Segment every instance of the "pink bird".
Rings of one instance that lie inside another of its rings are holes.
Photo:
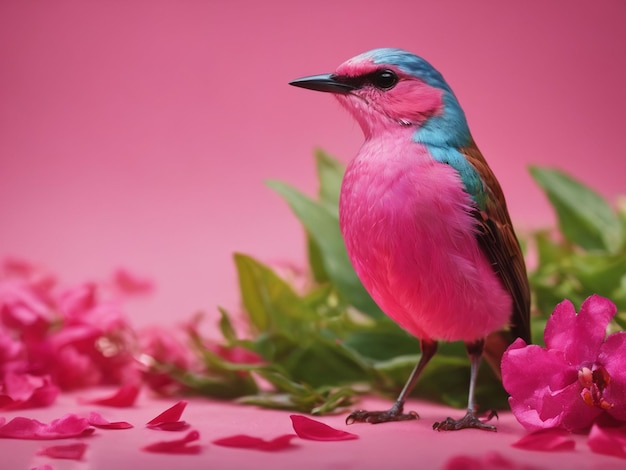
[[[435,430],[453,430],[465,428],[497,429],[477,418],[474,392],[477,373],[483,352],[496,371],[505,348],[518,336],[530,342],[529,320],[530,294],[523,256],[512,226],[501,187],[472,138],[463,112],[454,94],[439,72],[422,58],[400,49],[376,49],[355,57],[340,65],[334,73],[303,78],[290,82],[295,86],[332,93],[360,124],[366,140],[355,158],[349,164],[342,184],[340,200],[340,224],[349,257],[363,285],[382,310],[405,330],[420,339],[421,358],[392,408],[384,411],[354,411],[345,421],[374,423],[416,419],[416,412],[403,413],[404,404],[423,369],[436,352],[438,341],[463,341],[471,361],[471,373],[467,413],[459,421],[451,418],[433,424]]]

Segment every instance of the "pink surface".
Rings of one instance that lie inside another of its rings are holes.
[[[301,262],[304,256],[302,231],[283,202],[262,183],[266,178],[284,179],[312,193],[315,188],[311,150],[318,145],[346,161],[355,154],[363,139],[357,125],[331,98],[289,87],[286,82],[299,76],[330,71],[352,55],[379,46],[402,47],[424,56],[442,71],[462,102],[475,138],[505,188],[513,218],[520,227],[548,223],[553,219],[542,196],[526,174],[529,162],[561,166],[609,196],[626,192],[623,137],[626,102],[626,5],[623,1],[542,3],[388,1],[382,5],[353,0],[342,2],[185,2],[141,1],[87,3],[79,1],[29,2],[2,1],[0,7],[0,255],[15,254],[43,262],[69,282],[104,276],[120,264],[154,277],[158,288],[152,300],[134,307],[135,323],[172,323],[202,308],[214,314],[216,304],[234,308],[237,298],[232,251],[244,251],[267,261],[279,259]]]
[[[125,420],[133,424],[135,428],[122,430],[97,430],[91,437],[53,441],[4,440],[1,444],[5,450],[9,445],[12,452],[3,452],[3,469],[25,469],[48,463],[56,470],[151,468],[156,469],[183,468],[187,470],[213,468],[238,470],[248,468],[262,470],[295,468],[300,469],[356,470],[409,468],[440,469],[452,457],[466,455],[479,458],[490,452],[496,452],[517,464],[519,469],[532,465],[534,469],[564,468],[571,469],[601,468],[607,470],[625,468],[623,459],[590,453],[585,436],[570,436],[576,442],[576,450],[564,452],[541,452],[515,449],[510,446],[525,434],[510,412],[500,415],[497,434],[484,431],[437,432],[432,430],[432,423],[450,415],[457,416],[461,411],[413,401],[407,404],[407,408],[419,411],[420,421],[376,425],[358,424],[347,426],[343,423],[346,414],[315,418],[337,429],[346,430],[359,436],[356,440],[329,442],[293,439],[294,448],[275,453],[222,447],[210,443],[214,440],[239,434],[246,434],[268,440],[284,434],[294,433],[289,412],[263,410],[202,399],[191,399],[182,417],[192,426],[180,432],[157,431],[146,428],[145,424],[157,414],[174,404],[174,400],[157,400],[142,396],[133,409],[117,409],[75,404],[77,395],[64,395],[56,406],[45,409],[3,413],[4,417],[25,416],[47,422],[69,412],[87,415],[95,409],[111,421]],[[200,432],[200,440],[193,443],[204,446],[200,455],[175,455],[147,453],[139,449],[157,441],[181,439],[192,429]],[[87,442],[88,447],[82,462],[54,460],[34,454],[43,446]],[[361,404],[366,407],[388,407],[390,403],[370,398]]]

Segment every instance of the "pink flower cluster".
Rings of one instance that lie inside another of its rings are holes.
[[[590,428],[594,423],[610,421],[614,424],[626,423],[626,332],[622,331],[607,335],[607,327],[616,313],[616,306],[608,299],[594,295],[585,300],[578,314],[570,301],[564,301],[557,305],[547,323],[544,334],[545,348],[535,345],[528,345],[520,338],[510,346],[502,359],[502,373],[503,385],[510,395],[509,403],[514,414],[520,423],[530,431],[551,428],[558,428],[570,431],[582,431]]]
[[[535,450],[556,450],[573,447],[573,442],[561,433],[576,432],[588,432],[587,442],[592,452],[626,458],[626,332],[621,331],[606,335],[611,320],[616,314],[616,306],[607,299],[594,294],[584,301],[578,314],[571,302],[566,300],[557,305],[548,321],[544,332],[545,348],[535,345],[526,345],[520,338],[510,346],[502,360],[503,385],[510,395],[509,403],[516,418],[531,433],[513,446]]]
[[[150,287],[142,281],[132,282],[133,277],[123,271],[118,272],[110,283],[87,282],[68,288],[61,287],[54,276],[28,263],[17,260],[6,260],[0,267],[0,408],[18,408],[50,405],[60,390],[77,389],[97,385],[131,383],[139,380],[139,373],[134,360],[136,340],[119,301],[115,299],[125,290],[136,291]]]

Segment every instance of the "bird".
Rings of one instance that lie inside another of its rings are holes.
[[[405,403],[423,370],[434,355],[440,342],[463,341],[470,361],[470,380],[466,414],[457,420],[449,417],[433,424],[435,431],[449,431],[469,428],[496,431],[496,426],[488,423],[497,413],[493,409],[487,417],[479,416],[475,396],[477,374],[483,356],[499,374],[499,362],[508,345],[519,337],[530,343],[530,293],[524,258],[508,212],[502,188],[471,135],[465,114],[456,96],[440,72],[423,58],[403,49],[379,48],[358,55],[341,64],[333,73],[308,76],[290,81],[290,85],[316,91],[331,93],[359,124],[364,136],[364,143],[348,164],[341,185],[339,208],[339,222],[349,259],[365,289],[386,315],[420,341],[420,358],[392,407],[381,411],[355,410],[345,419],[348,425],[356,422],[379,423],[419,419],[417,412],[404,412]]]

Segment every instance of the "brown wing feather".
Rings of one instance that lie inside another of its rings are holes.
[[[507,345],[514,339],[520,337],[529,344],[531,340],[530,327],[530,290],[523,255],[509,216],[503,192],[495,176],[480,151],[472,139],[470,145],[460,150],[479,173],[484,183],[487,194],[487,203],[484,211],[476,210],[474,215],[478,223],[479,232],[477,236],[481,247],[490,260],[501,279],[505,287],[510,293],[513,300],[513,310],[510,322],[510,338],[504,340],[501,332],[488,338],[484,353],[499,365],[499,360]]]

